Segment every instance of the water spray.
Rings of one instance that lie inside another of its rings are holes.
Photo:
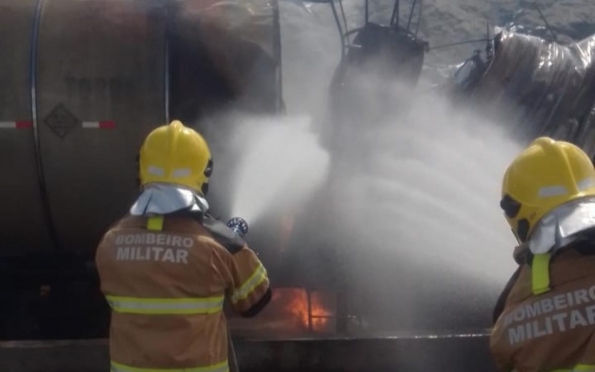
[[[309,117],[297,117],[286,116],[282,117],[253,118],[247,117],[239,118],[236,133],[236,141],[242,152],[242,157],[237,164],[235,178],[233,182],[235,188],[232,192],[232,207],[230,213],[235,216],[241,215],[252,223],[259,223],[262,219],[285,211],[299,209],[320,186],[326,179],[329,163],[329,154],[317,143],[317,135],[311,132],[311,123]]]

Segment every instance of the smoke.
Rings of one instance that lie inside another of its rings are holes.
[[[241,118],[236,140],[243,156],[234,182],[233,213],[251,222],[277,214],[283,210],[298,210],[299,223],[293,234],[292,254],[302,258],[285,261],[286,268],[305,281],[326,281],[326,272],[337,269],[347,276],[348,286],[373,302],[378,320],[385,314],[381,329],[397,329],[486,326],[494,300],[515,268],[512,253],[515,242],[499,208],[501,178],[508,164],[521,147],[509,138],[499,123],[489,122],[478,113],[453,107],[442,98],[425,93],[410,100],[408,112],[387,112],[384,121],[374,126],[362,126],[356,135],[342,137],[329,164],[329,153],[320,147],[319,138],[310,131],[309,119],[302,117],[266,118]],[[321,257],[337,257],[329,263]],[[256,246],[274,245],[272,240]],[[275,225],[261,228],[277,229]]]
[[[334,203],[348,230],[363,236],[367,254],[378,254],[379,261],[394,260],[419,265],[424,270],[444,270],[490,286],[501,287],[514,267],[511,257],[511,249],[515,243],[499,208],[501,178],[507,165],[521,148],[506,134],[501,124],[488,121],[478,113],[454,107],[440,97],[425,93],[411,100],[409,113],[400,112],[388,113],[384,121],[362,138],[370,148],[369,157],[362,162],[359,169],[351,169],[336,176],[339,181],[333,186]],[[362,155],[350,154],[354,159]],[[350,149],[356,146],[346,144]]]
[[[370,305],[365,311],[378,322],[380,329],[431,329],[488,326],[493,306],[499,293],[515,268],[512,253],[515,242],[499,207],[501,179],[507,166],[522,147],[507,135],[504,123],[490,121],[479,112],[454,106],[443,97],[429,93],[416,93],[409,88],[395,85],[389,94],[394,102],[392,111],[387,107],[381,122],[364,124],[340,138],[334,151],[341,155],[333,157],[330,182],[327,189],[325,209],[332,210],[323,221],[316,223],[316,228],[333,237],[334,243],[326,244],[324,249],[336,249],[347,273],[351,291],[361,293],[361,302]],[[358,86],[365,90],[378,83],[364,76]],[[363,107],[378,107],[378,98],[371,98]],[[310,259],[315,260],[322,254],[313,250]],[[353,117],[359,114],[348,110],[343,117]],[[309,230],[304,236],[317,235]],[[304,275],[311,275],[306,268]]]
[[[373,121],[360,122],[354,126],[342,122],[334,127],[321,119],[331,75],[328,70],[338,62],[336,53],[319,53],[331,39],[332,25],[292,3],[284,3],[282,15],[298,24],[282,23],[283,29],[322,30],[321,22],[326,22],[327,32],[315,38],[301,38],[294,33],[284,40],[285,96],[290,115],[277,118],[236,118],[236,136],[232,146],[243,154],[237,170],[233,194],[233,213],[244,217],[249,221],[279,215],[280,210],[297,210],[292,246],[280,268],[281,273],[292,272],[304,283],[327,284],[328,272],[340,272],[354,302],[359,302],[378,330],[431,329],[489,326],[491,311],[497,296],[514,269],[512,250],[515,243],[499,207],[501,179],[507,165],[522,148],[505,133],[505,124],[488,120],[479,112],[454,106],[444,98],[434,94],[396,85],[385,94],[386,107],[372,95],[363,105],[371,111],[361,113],[361,105],[344,108],[343,118],[378,114]],[[360,89],[373,91],[378,82],[362,77]],[[319,145],[322,133],[330,131],[331,144],[324,148]],[[312,127],[309,116],[315,116],[319,125]],[[288,11],[301,15],[288,18]],[[269,230],[279,229],[274,223]]]

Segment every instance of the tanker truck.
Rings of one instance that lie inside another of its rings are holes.
[[[282,108],[279,21],[276,1],[249,0],[239,3],[204,0],[1,0],[0,5],[0,131],[1,176],[0,290],[4,299],[0,302],[0,340],[97,338],[106,336],[109,311],[98,290],[96,273],[93,266],[94,251],[101,236],[113,221],[126,213],[138,190],[135,159],[143,139],[154,128],[177,118],[201,131],[209,140],[228,131],[223,122],[212,131],[197,124],[225,109],[260,114],[278,113]],[[212,192],[215,206],[226,190],[224,186]],[[212,141],[215,160],[223,150],[218,141]],[[220,168],[218,177],[224,181],[229,174]]]

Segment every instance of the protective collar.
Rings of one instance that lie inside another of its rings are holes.
[[[194,212],[206,213],[209,209],[208,201],[201,195],[195,191],[178,185],[154,183],[146,186],[130,209],[130,213],[135,216],[158,215],[162,215],[172,213],[184,209]]]
[[[554,253],[561,248],[566,246],[577,238],[577,234],[588,229],[595,227],[595,198],[590,197],[581,199],[562,205],[543,217],[536,227],[528,242],[530,251],[534,254]]]

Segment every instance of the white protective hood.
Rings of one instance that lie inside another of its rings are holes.
[[[166,184],[156,184],[147,185],[130,209],[131,214],[137,216],[142,216],[159,214],[160,215],[172,213],[184,209],[194,212],[200,212],[204,213],[208,211],[209,207],[208,203],[203,196],[192,190],[181,186]]]
[[[595,227],[595,198],[591,198],[581,199],[562,205],[543,217],[536,227],[530,238],[528,243],[530,251],[534,254],[552,253],[565,246],[575,239],[577,234],[588,229]]]

